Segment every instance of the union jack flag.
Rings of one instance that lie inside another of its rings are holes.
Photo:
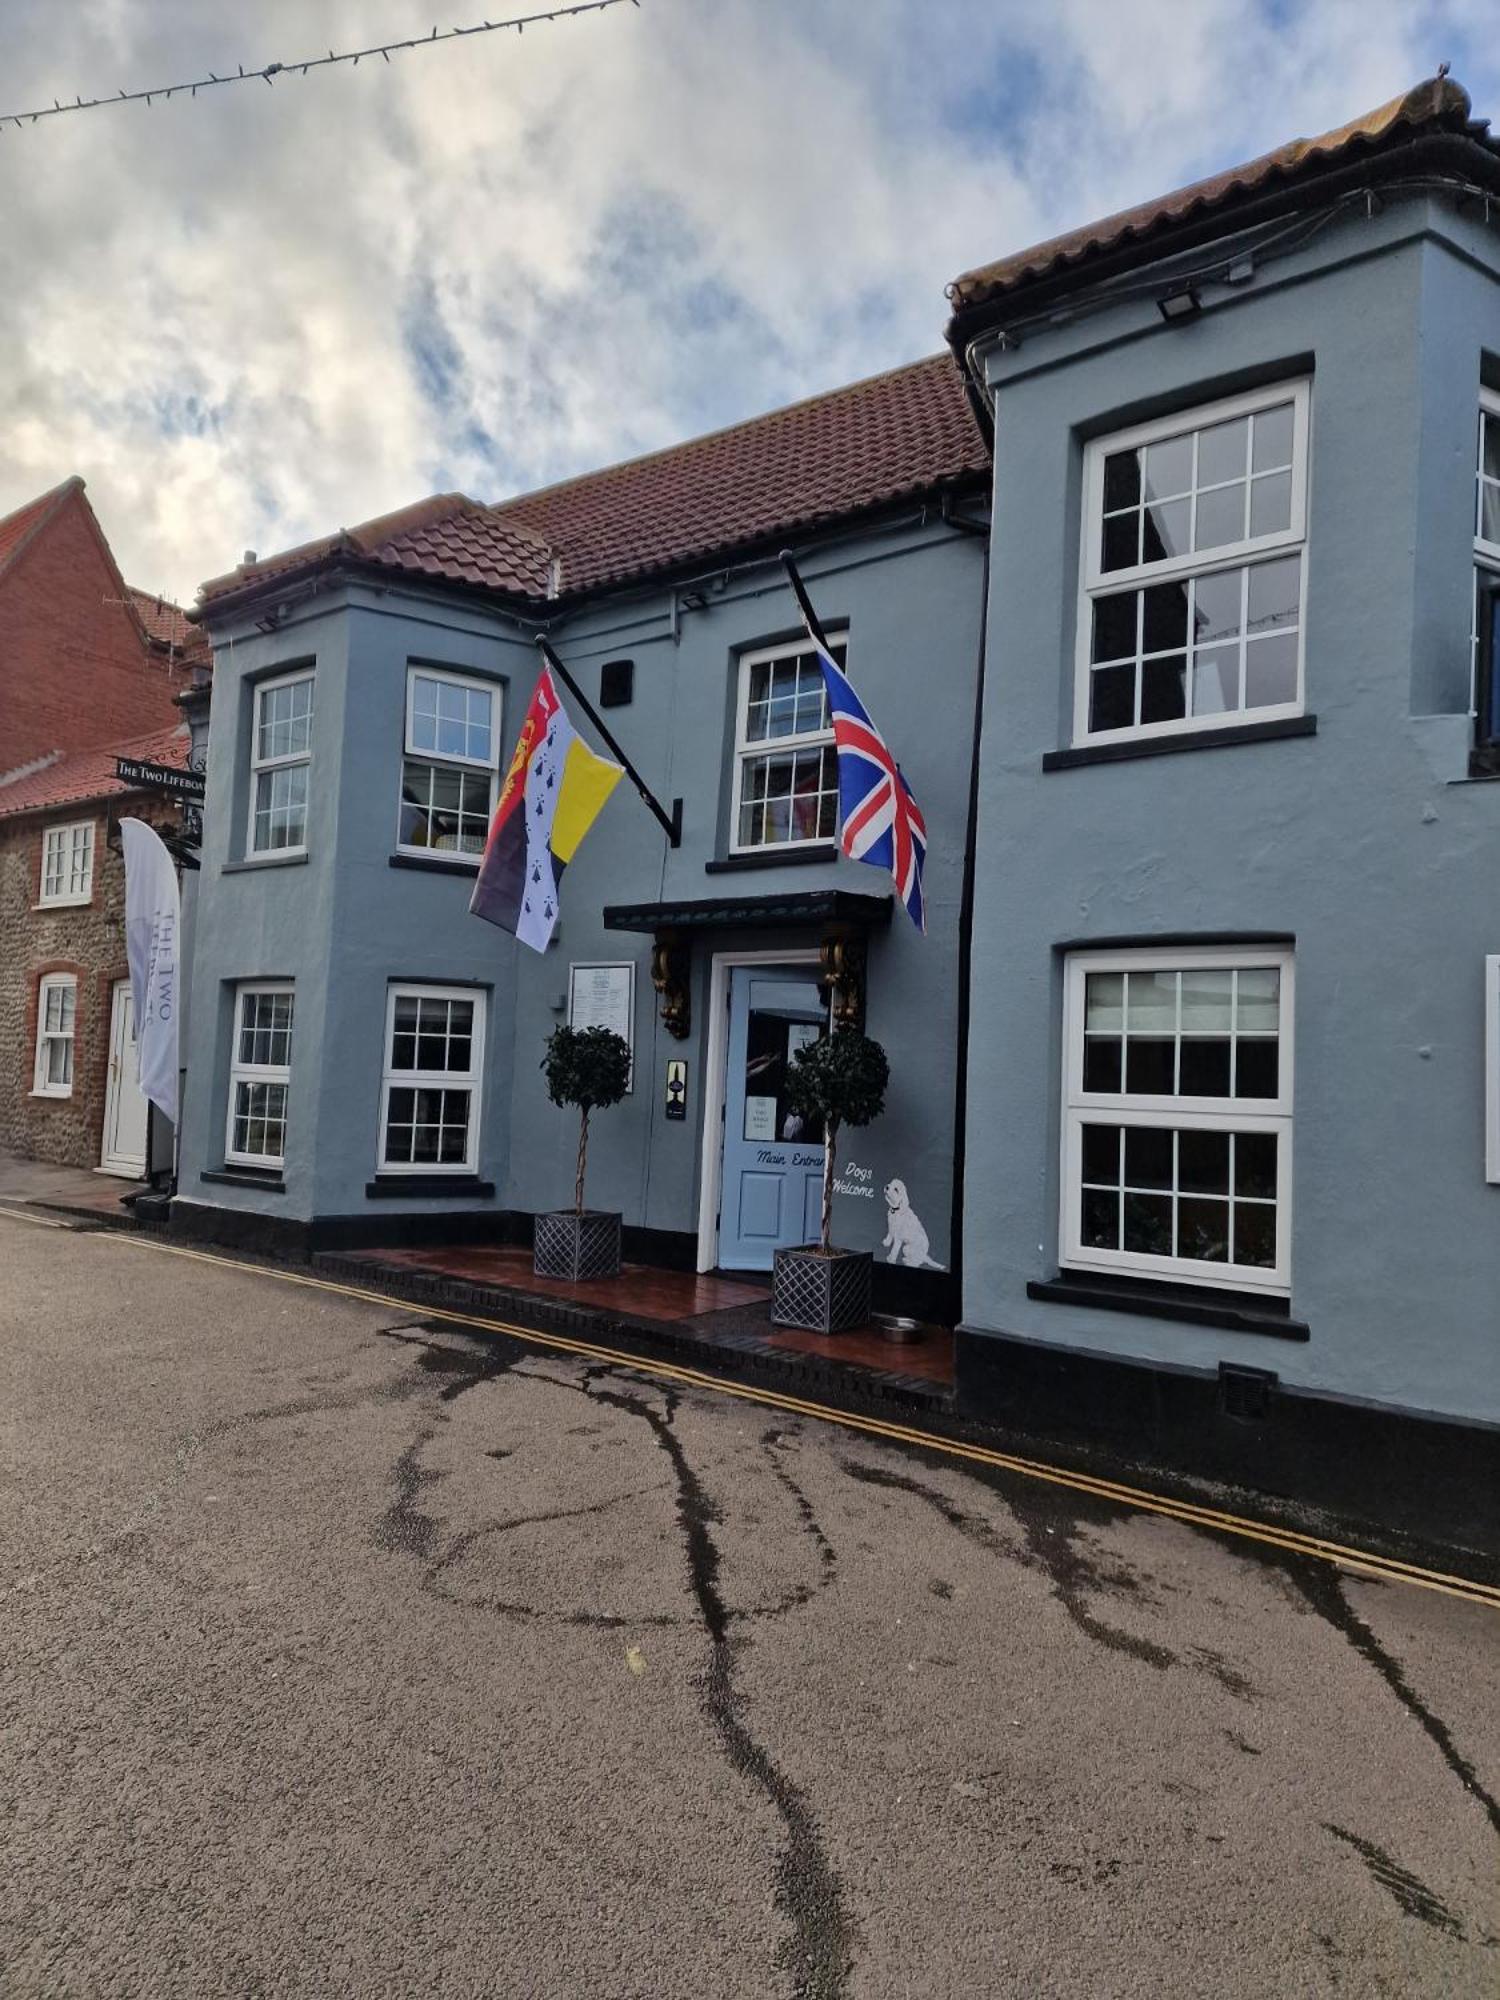
[[[926,930],[923,873],[927,846],[925,821],[897,763],[844,673],[833,659],[831,649],[790,557],[783,557],[822,669],[837,753],[841,850],[851,858],[888,869],[911,920],[924,935]]]

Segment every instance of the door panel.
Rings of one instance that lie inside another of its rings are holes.
[[[828,1007],[811,968],[766,966],[730,969],[719,1264],[735,1269],[770,1270],[775,1249],[816,1239],[820,1217],[823,1152],[820,1127],[808,1127],[792,1110],[785,1091],[788,1063],[804,1041],[821,1039],[828,1031]]]
[[[134,1030],[132,989],[128,980],[116,982],[112,996],[109,1060],[101,1164],[108,1171],[136,1179],[144,1175],[146,1162],[148,1107],[138,1082],[138,1058]]]

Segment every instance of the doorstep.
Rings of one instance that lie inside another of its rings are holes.
[[[752,1277],[684,1273],[626,1263],[619,1278],[575,1283],[534,1276],[529,1249],[509,1247],[436,1246],[319,1253],[312,1262],[319,1272],[351,1284],[387,1291],[411,1302],[501,1316],[530,1331],[566,1333],[647,1354],[664,1355],[710,1372],[771,1380],[787,1389],[915,1410],[949,1410],[953,1403],[953,1335],[948,1328],[928,1327],[910,1344],[887,1341],[876,1328],[830,1336],[775,1326],[770,1319],[771,1290]]]

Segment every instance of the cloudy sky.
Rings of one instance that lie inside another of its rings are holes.
[[[1368,109],[1449,60],[1483,113],[1500,111],[1494,0],[792,0],[645,0],[601,15],[167,104],[110,108],[0,133],[0,513],[79,471],[130,580],[186,598],[250,546],[264,552],[451,487],[488,500],[674,440],[936,350],[945,320],[944,284],[961,269]],[[295,57],[485,17],[505,1],[332,0],[0,0],[0,112]]]

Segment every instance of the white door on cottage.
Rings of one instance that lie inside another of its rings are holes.
[[[146,1167],[147,1125],[147,1101],[140,1091],[131,984],[128,979],[115,982],[112,997],[109,1061],[101,1165],[105,1171],[130,1178],[143,1178]]]

